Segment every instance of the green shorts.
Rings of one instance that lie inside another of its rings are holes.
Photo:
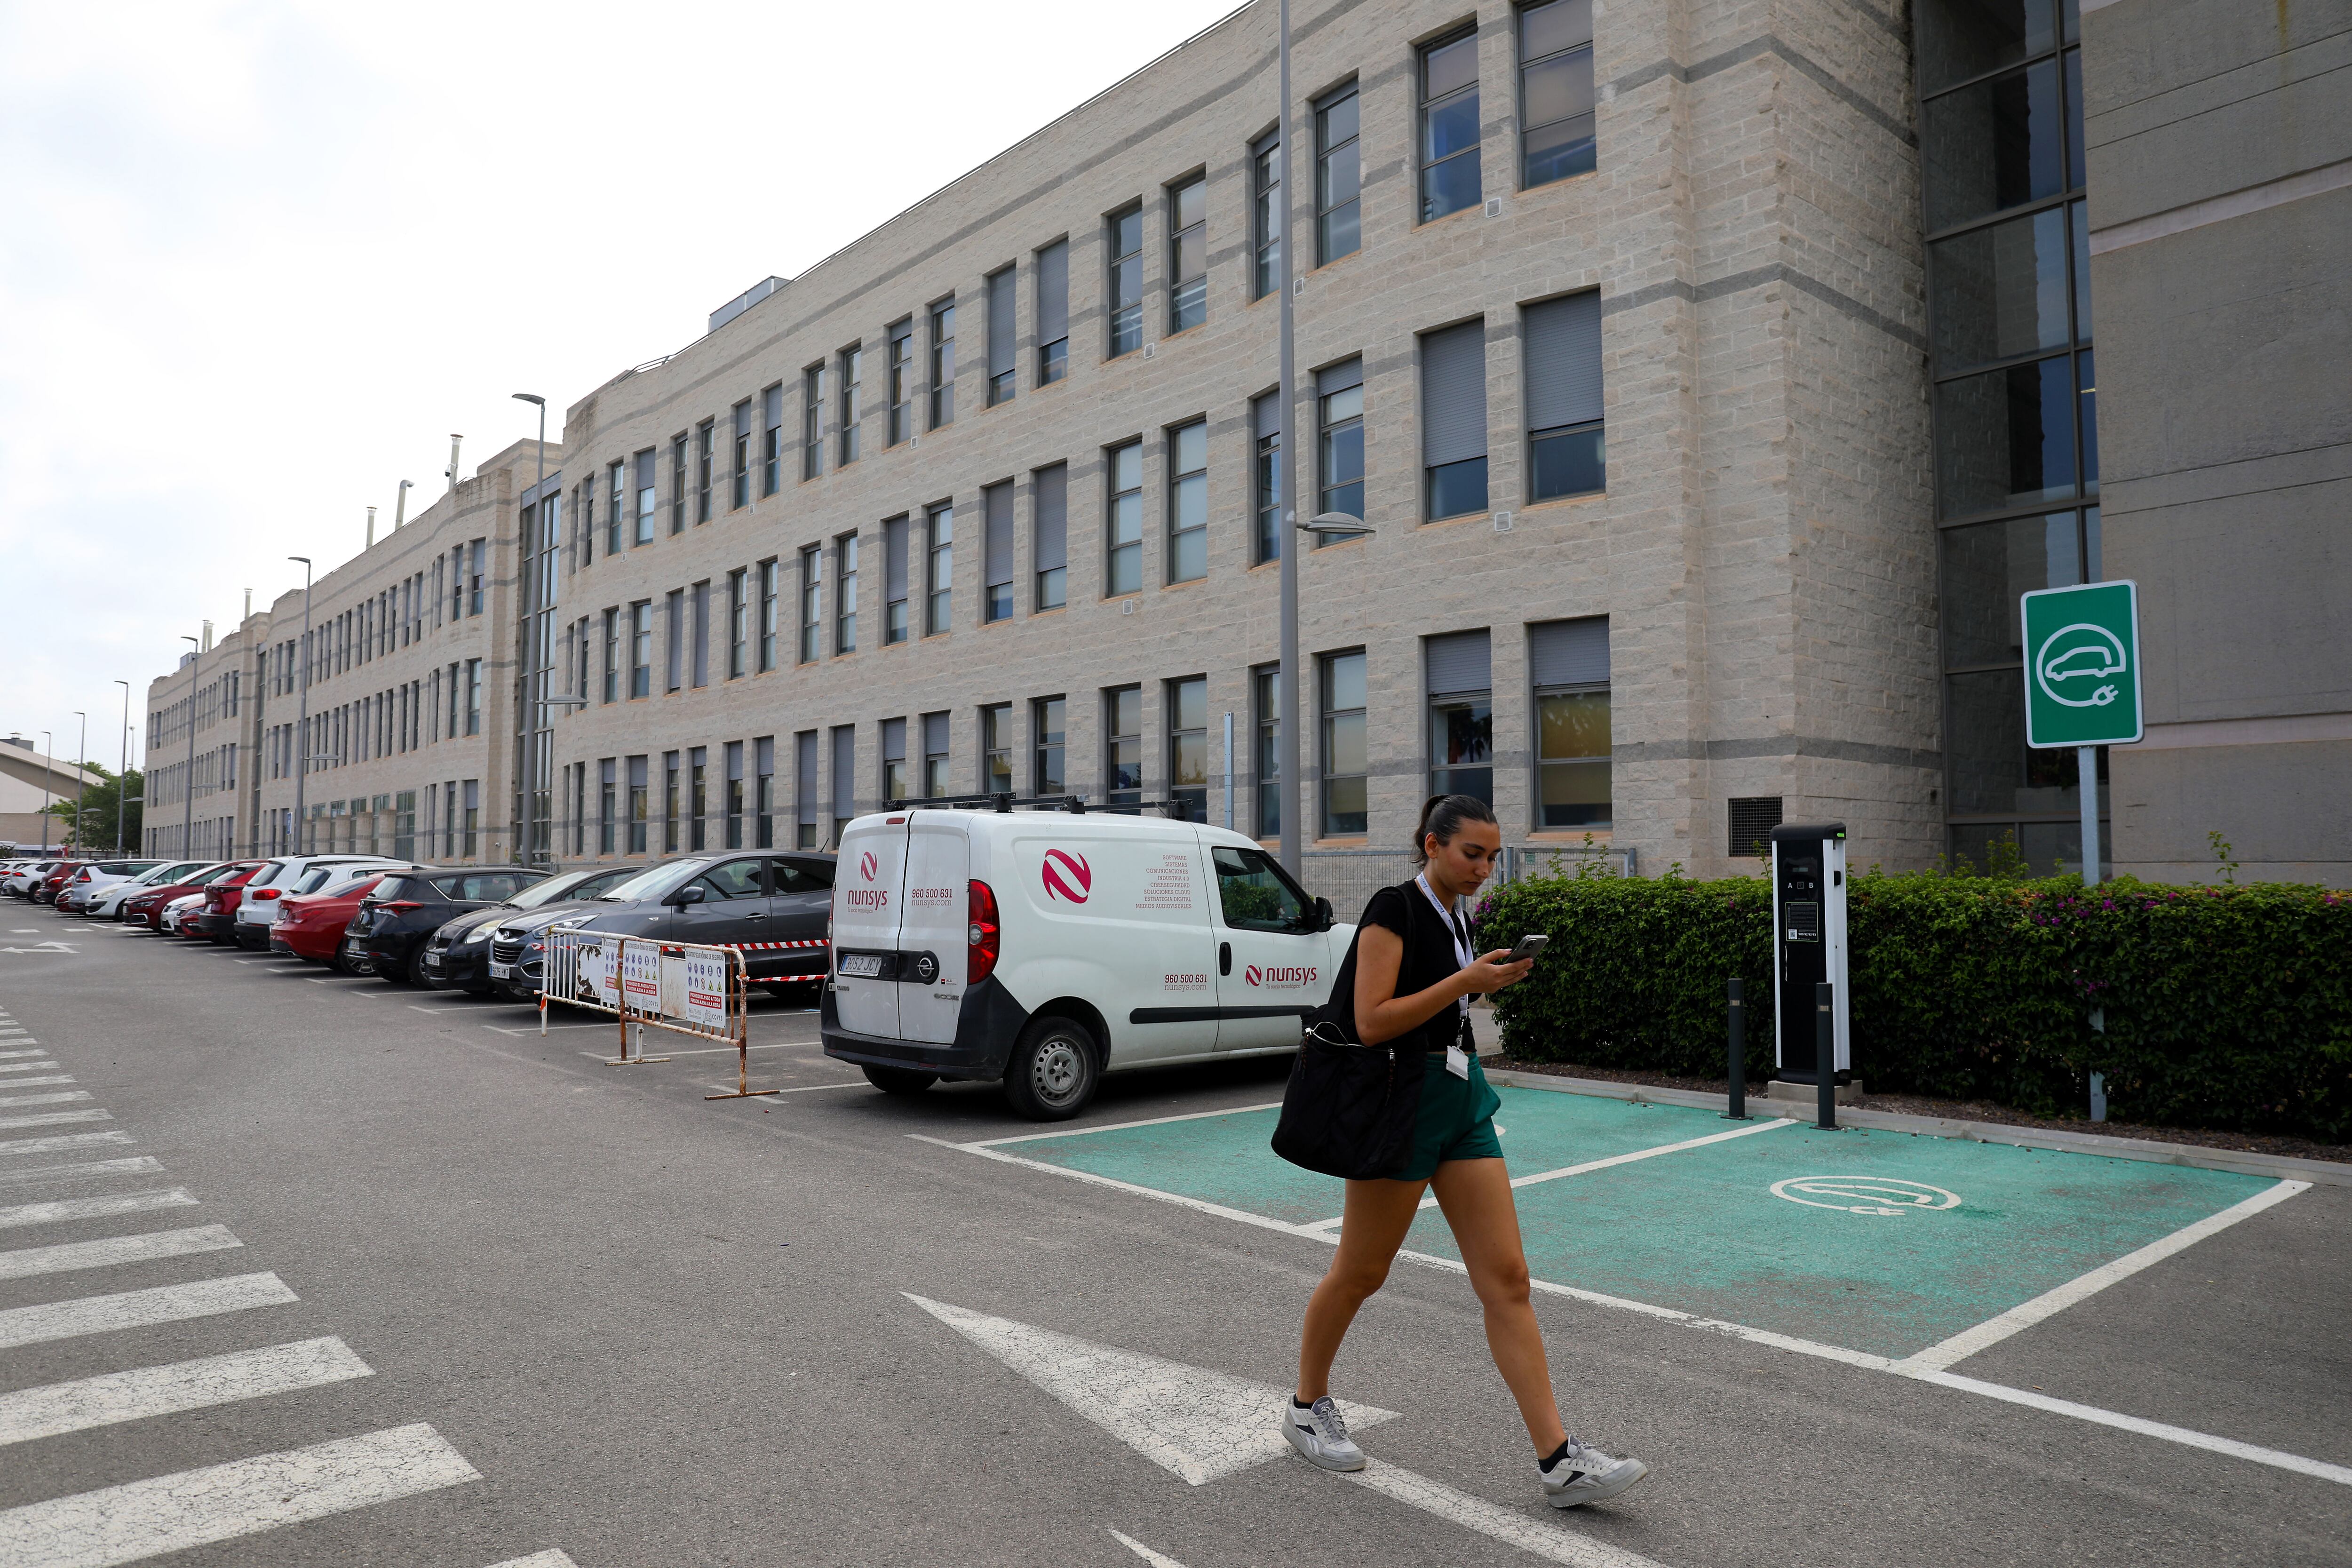
[[[1411,1157],[1405,1167],[1389,1179],[1426,1182],[1444,1162],[1501,1157],[1502,1152],[1491,1120],[1499,1106],[1499,1098],[1486,1081],[1475,1058],[1471,1058],[1469,1079],[1457,1079],[1446,1070],[1444,1052],[1437,1051],[1426,1054],[1423,1082]]]

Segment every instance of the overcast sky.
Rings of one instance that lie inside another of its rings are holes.
[[[388,526],[399,479],[415,480],[420,505],[440,493],[450,431],[464,432],[466,468],[535,428],[514,390],[543,393],[555,412],[613,374],[699,336],[709,310],[771,273],[792,276],[1231,11],[1239,0],[898,0],[885,5],[709,0],[687,10],[641,5],[179,0],[94,5],[0,0],[0,563],[9,593],[0,621],[0,733],[54,731],[56,752],[72,756],[85,709],[92,759],[116,765],[125,678],[137,730],[146,690],[209,617],[219,635],[301,578],[288,553],[313,555],[321,573],[360,552],[370,503]]]

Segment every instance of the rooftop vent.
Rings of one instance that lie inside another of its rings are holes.
[[[709,320],[709,331],[713,332],[780,289],[789,280],[783,277],[771,276],[710,313]]]

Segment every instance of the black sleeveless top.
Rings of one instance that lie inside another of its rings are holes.
[[[1360,1040],[1354,1016],[1358,952],[1362,928],[1378,925],[1399,934],[1403,945],[1394,995],[1409,997],[1446,980],[1460,971],[1454,936],[1443,916],[1413,879],[1377,891],[1369,902],[1358,924],[1359,929],[1338,972],[1328,1003],[1317,1017],[1338,1024],[1349,1040]],[[1421,1025],[1389,1042],[1402,1053],[1438,1053],[1455,1043],[1463,1027],[1459,1006],[1449,1005]]]

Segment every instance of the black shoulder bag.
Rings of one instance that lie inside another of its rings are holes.
[[[1325,1174],[1353,1180],[1381,1178],[1403,1168],[1410,1159],[1423,1079],[1423,1052],[1400,1048],[1401,1042],[1369,1047],[1350,1039],[1352,1029],[1341,1021],[1353,1008],[1335,996],[1306,1027],[1271,1142],[1274,1152],[1288,1162]],[[1352,946],[1339,982],[1352,984],[1355,954]]]

